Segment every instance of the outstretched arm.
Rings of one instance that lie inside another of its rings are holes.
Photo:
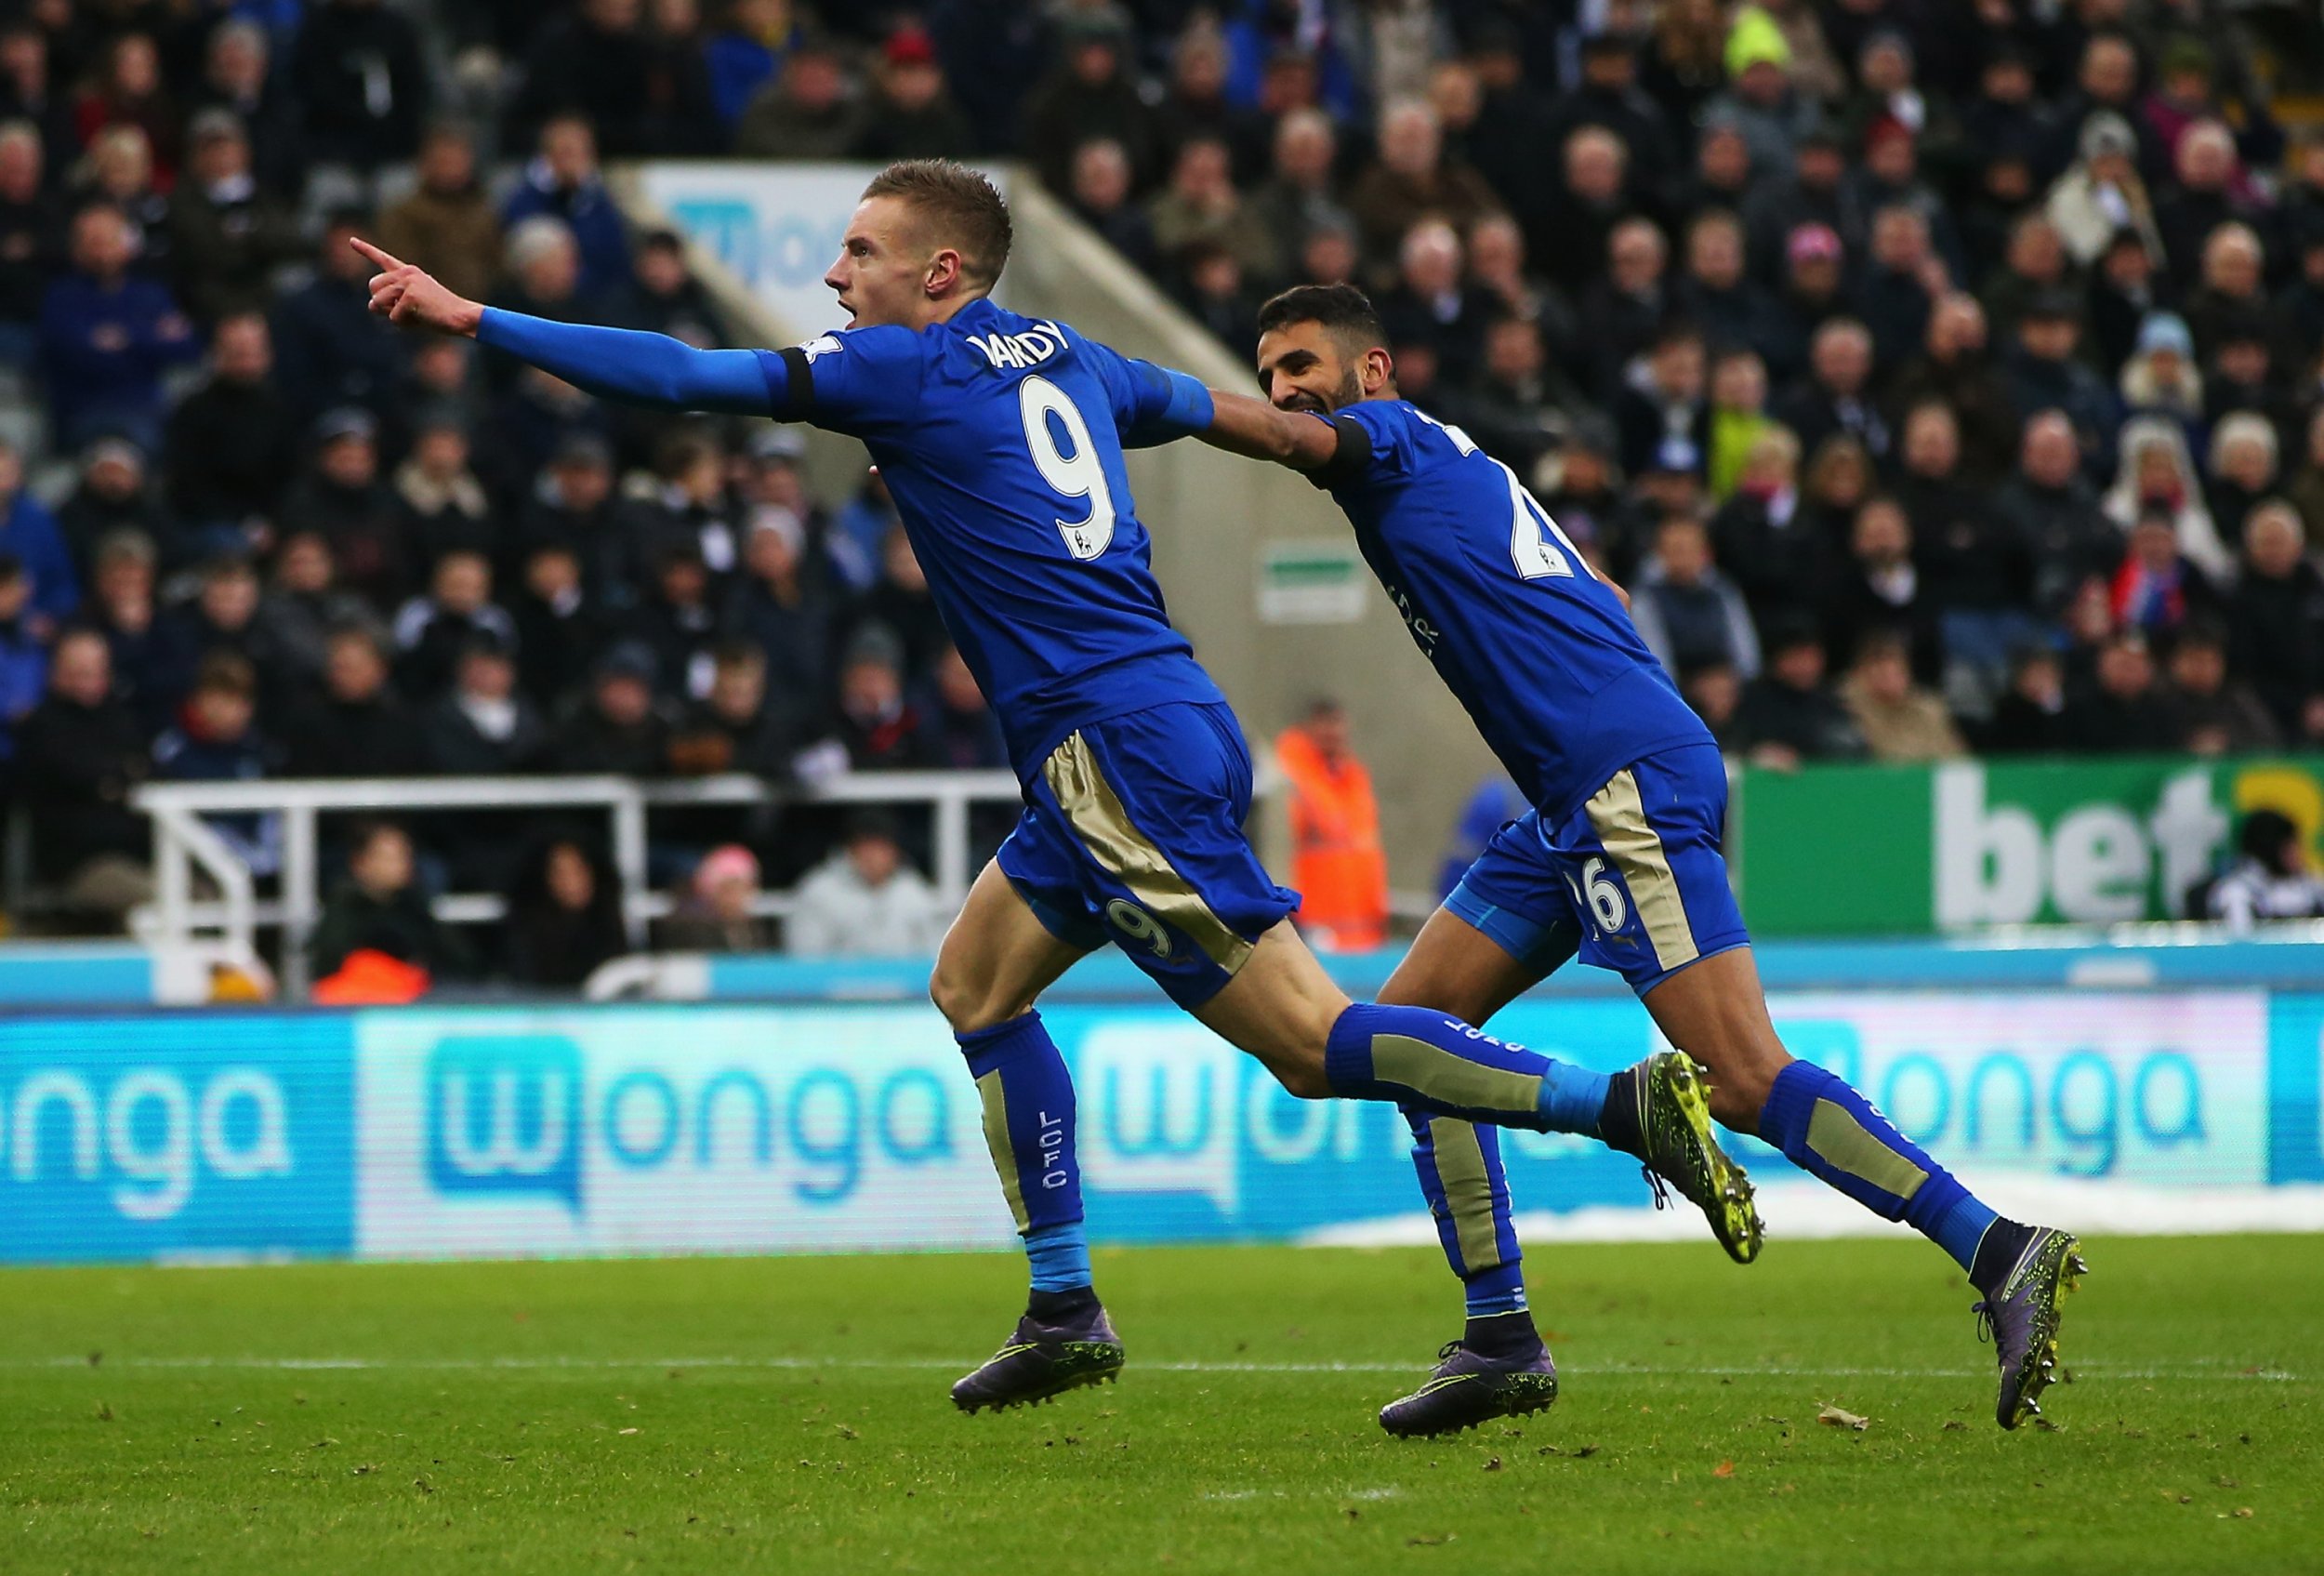
[[[1248,395],[1212,390],[1212,423],[1194,434],[1209,444],[1244,457],[1275,462],[1304,472],[1321,470],[1335,457],[1341,435],[1330,422],[1309,414],[1284,411]]]
[[[783,401],[783,363],[743,350],[703,351],[657,334],[554,322],[482,306],[457,295],[429,274],[358,238],[351,244],[382,271],[370,281],[372,311],[401,324],[479,339],[601,396],[631,402],[741,415],[768,416]]]

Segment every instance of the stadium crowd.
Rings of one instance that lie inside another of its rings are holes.
[[[767,774],[1002,764],[997,730],[941,625],[877,478],[850,497],[810,497],[789,430],[640,416],[451,341],[390,335],[368,316],[357,232],[497,305],[724,342],[733,334],[670,234],[631,232],[604,189],[601,157],[1017,157],[1240,356],[1264,295],[1292,283],[1356,280],[1375,294],[1406,394],[1515,467],[1575,542],[1630,589],[1640,628],[1728,748],[1762,763],[1996,751],[2232,750],[2317,742],[2324,723],[2324,138],[2278,126],[2239,18],[2214,0],[1598,0],[1574,7],[1499,0],[16,0],[0,13],[0,773],[31,816],[33,871],[69,907],[116,914],[144,894],[145,825],[125,801],[139,780],[574,771]],[[838,873],[866,839],[914,854],[914,833],[790,813],[693,828],[771,883]],[[477,824],[431,833],[418,856],[470,882],[579,891],[577,866]],[[225,827],[263,875],[277,854],[261,816]]]

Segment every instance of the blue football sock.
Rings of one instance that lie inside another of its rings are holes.
[[[1804,1061],[1793,1061],[1776,1079],[1758,1121],[1759,1135],[1795,1163],[1886,1219],[1905,1222],[1937,1243],[1967,1271],[1972,1265],[1978,1242],[1997,1216],[1949,1172],[1898,1131],[1854,1088],[1826,1069]]]
[[[1026,1242],[1035,1291],[1056,1292],[1089,1287],[1090,1277],[1075,1140],[1076,1095],[1066,1066],[1036,1011],[992,1027],[956,1036],[980,1093],[985,1138],[1017,1228]]]
[[[1413,1133],[1412,1159],[1450,1268],[1464,1283],[1466,1311],[1472,1318],[1525,1310],[1526,1303],[1518,1245],[1511,1217],[1511,1202],[1496,1130],[1406,1106],[1403,1112]]]
[[[1390,1101],[1475,1122],[1595,1136],[1609,1085],[1607,1076],[1555,1061],[1490,1036],[1444,1013],[1424,1008],[1358,1003],[1346,1008],[1331,1028],[1327,1050],[1327,1079],[1335,1095]]]

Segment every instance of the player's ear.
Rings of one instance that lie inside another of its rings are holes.
[[[1367,395],[1375,393],[1391,382],[1395,375],[1392,353],[1384,347],[1374,346],[1366,351],[1359,368],[1359,376],[1362,387]]]
[[[950,247],[939,250],[928,263],[924,275],[924,288],[929,297],[942,296],[960,280],[964,272],[962,255]]]

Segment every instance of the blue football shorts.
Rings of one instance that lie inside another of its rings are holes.
[[[1538,809],[1500,828],[1444,905],[1519,960],[1547,974],[1572,958],[1621,973],[1639,996],[1698,960],[1750,944],[1720,851],[1728,796],[1724,763],[1716,747],[1705,744],[1657,752],[1620,771],[1581,807],[1552,825]]]
[[[1026,808],[997,855],[1001,870],[1051,934],[1085,951],[1114,942],[1182,1006],[1198,1007],[1239,972],[1261,935],[1298,907],[1299,895],[1270,879],[1244,832],[1252,797],[1252,762],[1233,711],[1221,704],[1173,703],[1118,715],[1083,727],[1059,744],[1026,788]]]

